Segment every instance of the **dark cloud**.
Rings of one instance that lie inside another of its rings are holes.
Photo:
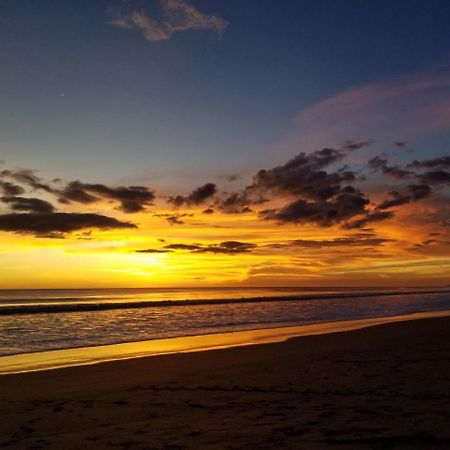
[[[64,189],[61,193],[59,200],[62,203],[68,204],[74,202],[85,204],[89,204],[94,202],[99,201],[99,198],[90,194],[80,186],[78,186],[82,184],[78,182],[70,182]]]
[[[177,213],[173,214],[169,213],[163,213],[161,214],[155,214],[152,216],[165,219],[170,225],[181,225],[185,223],[182,219],[182,218],[189,217],[193,217],[193,213],[185,213],[181,214]]]
[[[372,139],[368,139],[370,140],[356,142],[351,140],[347,140],[342,147],[343,150],[352,151],[353,151],[368,147],[374,143],[375,141]]]
[[[402,190],[395,190],[388,193],[392,198],[384,201],[375,208],[379,210],[384,210],[403,205],[426,198],[433,194],[433,190],[439,189],[443,185],[450,184],[450,172],[440,169],[450,163],[450,157],[442,157],[430,160],[417,161],[417,160],[406,166],[408,168],[420,169],[429,168],[439,168],[438,170],[433,170],[423,173],[417,172],[393,165],[389,165],[385,157],[380,155],[370,160],[368,165],[373,169],[381,171],[385,175],[395,178],[399,180],[408,179],[416,181],[416,184],[411,184],[402,188],[408,192],[402,192]]]
[[[168,216],[166,219],[169,224],[174,225],[180,225],[184,224],[184,221],[179,219],[177,215],[172,215],[174,216]]]
[[[284,194],[300,196],[310,199],[319,200],[325,200],[337,195],[341,192],[341,184],[351,182],[355,180],[355,173],[349,170],[343,169],[328,173],[322,169],[344,158],[349,152],[339,149],[325,148],[310,154],[301,153],[287,162],[286,164],[267,170],[261,170],[253,177],[253,183],[249,188],[253,190],[273,191]]]
[[[442,170],[438,170],[434,171],[431,171],[427,172],[422,175],[421,176],[422,181],[433,185],[446,184],[450,183],[450,172],[449,172]]]
[[[247,243],[236,241],[225,241],[218,244],[213,244],[205,246],[197,251],[203,253],[215,253],[230,254],[247,253],[251,251],[257,247],[257,245],[252,243]]]
[[[187,198],[187,202],[192,204],[197,205],[203,202],[211,197],[217,192],[217,188],[215,184],[211,183],[206,183],[206,184],[194,190]]]
[[[328,226],[345,221],[357,215],[365,213],[369,200],[359,191],[353,188],[348,187],[341,193],[331,200],[315,201],[312,202],[301,199],[295,201],[279,209],[262,210],[259,215],[264,219],[276,220],[281,223],[315,223],[320,226]]]
[[[217,205],[220,210],[226,213],[230,214],[234,214],[247,213],[252,211],[249,205],[255,203],[255,201],[249,198],[246,191],[239,193],[236,192],[229,194],[223,199]]]
[[[425,198],[431,195],[432,193],[431,187],[425,184],[419,184],[417,185],[409,185],[408,188],[411,194],[413,200],[420,200]]]
[[[25,193],[25,189],[22,187],[18,185],[9,182],[1,181],[0,179],[0,189],[6,197],[7,196],[17,196],[21,195]]]
[[[49,213],[45,214],[27,213],[19,213],[17,214],[8,214],[0,215],[0,230],[18,233],[31,234],[39,236],[61,237],[66,233],[80,230],[93,228],[100,229],[120,229],[137,228],[135,224],[128,222],[123,222],[111,217],[95,214],[71,213]]]
[[[420,245],[426,246],[436,243],[441,242],[435,239],[429,239],[424,241]]]
[[[94,239],[92,235],[92,231],[86,231],[84,232],[83,232],[75,234],[76,239],[81,240],[92,240]]]
[[[166,245],[163,249],[174,250],[183,250],[190,251],[194,253],[202,253],[231,254],[248,253],[258,246],[255,244],[236,241],[224,241],[217,244],[202,245],[200,244],[174,244]]]
[[[418,161],[419,160],[415,160],[407,166],[409,167],[417,169],[428,168],[445,168],[450,167],[450,156],[444,156],[433,159]]]
[[[208,208],[204,210],[201,212],[204,214],[210,215],[214,213],[214,209],[210,208]]]
[[[382,210],[388,209],[393,207],[398,206],[409,203],[411,200],[411,196],[409,195],[404,195],[396,191],[390,191],[389,194],[393,198],[390,200],[386,200],[377,206],[377,209]]]
[[[188,250],[190,251],[199,250],[203,247],[202,246],[195,244],[169,244],[164,247],[165,249],[174,250]]]
[[[360,142],[348,141],[338,149],[326,148],[307,154],[302,152],[284,164],[270,169],[258,171],[253,178],[252,183],[242,191],[229,194],[219,202],[218,207],[225,213],[241,213],[251,211],[252,206],[267,202],[269,197],[296,197],[298,198],[280,209],[267,209],[259,212],[261,217],[282,222],[312,222],[325,226],[345,220],[354,215],[364,212],[368,201],[361,192],[349,185],[356,180],[356,174],[345,166],[331,171],[324,170],[329,166],[336,164],[353,151],[369,146],[373,140]]]
[[[363,234],[347,237],[337,238],[329,240],[295,240],[290,242],[288,246],[307,248],[322,248],[345,247],[370,247],[383,245],[385,243],[390,241],[389,239],[377,238],[374,234],[368,233],[361,233]]]
[[[416,160],[406,166],[408,168],[403,168],[397,165],[389,165],[386,156],[380,155],[369,160],[369,167],[375,170],[379,171],[388,176],[398,179],[415,179],[424,184],[435,185],[447,184],[450,183],[450,172],[443,170],[447,167],[450,167],[450,157],[445,156],[430,160],[426,160],[420,161]],[[432,168],[437,169],[422,173],[418,173],[409,169],[411,168],[420,169]]]
[[[396,206],[400,206],[411,202],[421,200],[430,196],[432,192],[430,186],[423,184],[416,185],[410,185],[406,187],[410,194],[403,194],[397,191],[392,191],[388,193],[393,199],[383,201],[376,209],[383,210],[391,208]]]
[[[422,242],[416,244],[408,250],[417,251],[425,254],[431,252],[435,255],[437,254],[441,254],[446,257],[448,254],[450,244],[450,240],[434,239],[427,239]]]
[[[399,149],[404,150],[408,152],[412,152],[413,150],[409,145],[407,142],[403,141],[394,141],[393,143],[395,147],[396,147]]]
[[[155,197],[154,192],[143,186],[132,186],[126,187],[122,186],[116,187],[111,187],[101,184],[93,184],[83,183],[79,181],[74,181],[69,183],[60,193],[60,199],[67,202],[92,203],[98,201],[100,196],[100,198],[114,200],[120,202],[120,209],[126,213],[134,213],[142,211],[151,204]]]
[[[369,160],[368,164],[371,169],[382,172],[385,175],[398,179],[405,179],[415,177],[415,172],[404,169],[396,165],[388,165],[388,159],[382,155],[379,155]]]
[[[368,224],[383,221],[394,217],[394,212],[390,211],[376,211],[368,213],[362,218],[351,221],[344,224],[344,228],[351,229],[360,229],[364,228]]]
[[[168,202],[173,204],[177,207],[181,207],[182,205],[195,206],[201,204],[215,195],[217,191],[216,185],[212,183],[207,183],[192,191],[189,195],[186,196],[178,195],[174,197],[169,197]]]
[[[0,172],[0,177],[5,177],[13,179],[19,183],[24,184],[34,190],[39,190],[54,194],[56,193],[55,189],[48,184],[42,181],[42,179],[35,175],[35,171],[28,169],[11,170],[5,169]]]
[[[234,182],[240,179],[240,175],[236,174],[231,174],[229,175],[224,175],[223,177],[226,181],[230,182]]]
[[[26,186],[34,191],[43,191],[51,194],[57,196],[60,203],[65,204],[69,204],[73,202],[85,204],[90,204],[105,199],[116,201],[120,204],[119,208],[124,212],[129,213],[134,213],[142,211],[151,204],[155,197],[155,193],[147,187],[140,186],[118,187],[112,187],[101,184],[92,184],[75,181],[69,182],[65,184],[58,178],[54,179],[52,183],[45,182],[35,174],[35,171],[29,169],[9,170],[5,169],[0,172],[0,178],[9,178],[14,180],[18,183]],[[24,193],[23,187],[18,185],[19,190],[14,191],[9,182],[9,192],[5,191],[5,181],[0,185],[7,196],[20,195]]]
[[[46,201],[40,199],[34,198],[28,198],[13,196],[5,196],[0,198],[1,201],[6,204],[9,204],[13,211],[25,211],[33,213],[42,214],[50,213],[54,212],[54,206],[50,203]]]
[[[170,253],[173,251],[169,249],[143,249],[141,250],[137,250],[134,252],[139,253]]]

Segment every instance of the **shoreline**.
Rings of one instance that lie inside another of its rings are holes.
[[[63,369],[73,367],[102,364],[108,362],[157,357],[157,356],[210,351],[229,348],[285,342],[290,339],[299,337],[347,332],[385,324],[392,323],[450,316],[450,310],[439,311],[344,321],[289,326],[248,330],[225,333],[188,336],[104,345],[8,355],[0,357],[0,379],[7,375],[40,372]]]
[[[68,302],[63,304],[50,302],[24,304],[18,305],[12,304],[0,305],[0,316],[32,314],[100,311],[104,311],[126,309],[135,309],[157,307],[195,306],[257,303],[272,302],[294,302],[304,300],[308,300],[367,298],[382,296],[393,296],[423,294],[433,294],[450,293],[449,288],[440,288],[442,289],[402,290],[357,291],[322,293],[320,294],[316,293],[284,295],[259,296],[253,297],[197,299],[177,299],[129,301],[130,300],[114,301],[104,301],[99,303],[78,301],[76,302]],[[68,300],[74,300],[77,298],[71,298]]]
[[[122,360],[55,370],[6,375],[0,378],[0,397],[2,405],[2,420],[0,424],[0,447],[7,449],[41,448],[59,450],[118,448],[144,450],[276,449],[359,449],[389,448],[416,450],[448,448],[450,441],[448,414],[450,407],[450,316],[393,322],[330,334],[307,335],[280,342]]]

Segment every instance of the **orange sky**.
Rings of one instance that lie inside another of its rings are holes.
[[[425,244],[431,231],[429,224],[421,224],[416,217],[426,213],[427,205],[404,207],[395,219],[377,224],[370,230],[342,230],[338,225],[324,228],[313,225],[278,224],[258,218],[253,212],[237,215],[217,212],[210,215],[202,214],[201,209],[187,209],[182,212],[194,215],[183,218],[183,224],[169,225],[165,219],[149,212],[133,215],[133,221],[139,225],[139,229],[73,232],[61,239],[37,237],[28,235],[2,232],[0,258],[1,288],[137,287],[206,286],[440,286],[448,284],[450,272],[449,244],[443,245],[438,241]],[[250,251],[234,254],[181,249],[159,253],[153,251],[164,251],[166,246],[180,244],[195,245],[205,248],[228,241],[255,244]],[[125,220],[130,218],[113,210],[109,204],[104,203],[91,209],[103,213],[107,212]],[[172,210],[158,209],[158,214],[173,213]],[[137,253],[149,249],[153,253]]]

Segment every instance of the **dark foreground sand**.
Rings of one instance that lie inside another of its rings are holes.
[[[325,449],[329,448],[406,449],[450,449],[450,318],[437,318],[382,325],[350,332],[297,338],[286,342],[195,353],[144,358],[50,371],[0,377],[0,448],[100,449],[104,448],[131,449]]]

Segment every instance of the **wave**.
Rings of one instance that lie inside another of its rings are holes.
[[[450,290],[435,290],[387,291],[379,291],[320,294],[309,294],[278,296],[264,296],[252,297],[232,298],[169,300],[131,301],[99,302],[90,302],[39,304],[31,304],[0,306],[0,315],[34,314],[45,313],[57,313],[103,311],[121,309],[137,309],[141,308],[193,306],[235,304],[273,302],[290,302],[308,300],[344,299],[383,296],[392,296],[422,294],[435,294],[450,293]],[[67,297],[66,301],[73,300]]]

